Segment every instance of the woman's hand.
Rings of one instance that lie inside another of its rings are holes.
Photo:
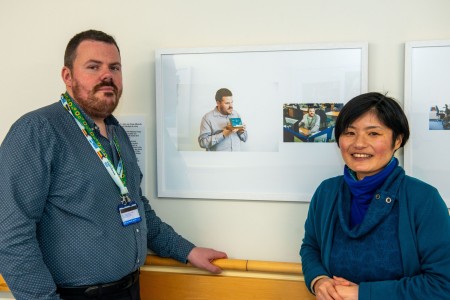
[[[358,300],[358,290],[359,286],[356,284],[350,281],[345,279],[345,278],[333,276],[333,283],[337,292],[342,299],[345,300]]]
[[[316,299],[319,300],[343,300],[345,299],[341,297],[336,289],[335,283],[334,279],[328,278],[329,277],[325,277],[320,279],[314,284],[314,291],[316,295]]]

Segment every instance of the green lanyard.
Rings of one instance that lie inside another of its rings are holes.
[[[119,145],[116,135],[113,136],[113,141],[119,157],[119,162],[116,170],[113,163],[112,163],[102,145],[91,128],[89,126],[87,122],[77,107],[76,107],[67,92],[62,95],[60,101],[65,108],[74,118],[78,126],[94,150],[112,178],[119,188],[122,198],[122,202],[127,203],[131,201],[128,195],[128,190],[126,186],[126,175]]]

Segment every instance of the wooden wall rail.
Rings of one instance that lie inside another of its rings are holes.
[[[223,270],[245,271],[256,272],[261,272],[282,273],[289,274],[302,275],[302,268],[300,263],[275,262],[267,261],[248,260],[234,259],[218,259],[213,262],[214,265],[219,266]],[[193,267],[189,264],[184,264],[174,260],[173,259],[163,258],[153,255],[148,255],[146,260],[145,265],[155,266],[176,267]]]
[[[0,291],[4,292],[5,291],[9,291],[8,287],[7,287],[6,283],[1,275],[0,276]]]
[[[171,259],[163,258],[153,255],[148,255],[145,264],[141,269],[140,281],[141,285],[141,300],[241,300],[256,299],[267,300],[316,299],[306,288],[300,263],[294,263],[261,261],[234,259],[220,259],[213,262],[224,271],[218,275],[211,274],[193,267],[189,264],[183,264]],[[0,275],[0,291],[8,291],[6,284]]]

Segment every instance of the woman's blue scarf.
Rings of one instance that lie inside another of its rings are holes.
[[[352,194],[350,220],[350,229],[362,222],[376,190],[381,187],[385,180],[398,165],[398,161],[394,156],[387,166],[380,172],[374,175],[364,177],[363,180],[358,181],[355,172],[350,170],[346,165],[344,169],[344,179],[348,185]]]

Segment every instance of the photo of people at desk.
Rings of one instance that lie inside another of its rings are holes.
[[[334,127],[336,119],[344,103],[290,103],[288,104],[283,104],[283,142],[334,142]]]
[[[450,109],[448,104],[444,104],[443,106],[435,105],[430,107],[429,114],[429,130],[450,130]]]

